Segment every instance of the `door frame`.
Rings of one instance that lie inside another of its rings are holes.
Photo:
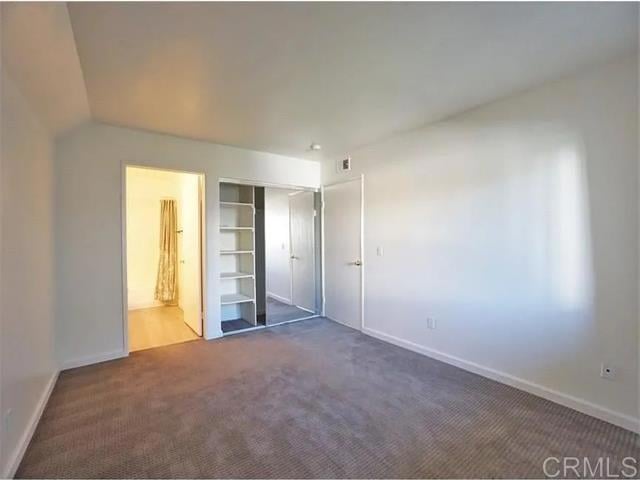
[[[325,255],[325,243],[326,239],[325,228],[325,189],[337,185],[353,182],[360,182],[360,259],[362,263],[360,267],[360,331],[363,331],[365,327],[364,314],[365,273],[366,266],[366,262],[364,250],[364,173],[358,176],[334,182],[321,186],[321,209],[322,213],[321,226],[321,244],[322,252],[321,259],[322,265],[321,269],[322,273],[322,316],[326,318],[326,298],[324,294],[326,282]]]
[[[200,230],[200,293],[202,338],[206,338],[207,314],[207,304],[205,300],[206,286],[206,213],[206,176],[204,172],[178,169],[152,165],[144,165],[122,162],[121,167],[121,238],[122,260],[121,268],[122,288],[122,316],[123,338],[123,350],[125,357],[130,354],[129,344],[128,315],[128,288],[127,237],[127,167],[143,169],[179,173],[193,174],[199,177],[199,206],[200,220],[199,224]]]

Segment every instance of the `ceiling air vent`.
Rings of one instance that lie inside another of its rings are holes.
[[[337,171],[339,172],[343,172],[350,171],[351,169],[351,157],[346,157],[348,158],[342,159],[337,161]]]

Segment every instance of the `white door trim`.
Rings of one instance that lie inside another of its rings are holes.
[[[122,289],[122,319],[123,341],[123,351],[126,356],[129,356],[128,316],[128,290],[127,267],[127,241],[126,188],[126,174],[127,162],[121,162],[121,190],[120,194],[121,200],[121,216],[120,220],[121,230],[121,256],[122,260],[121,267]]]
[[[292,190],[305,191],[318,192],[320,188],[302,186],[296,185],[275,183],[269,182],[262,182],[254,180],[237,178],[225,177],[219,177],[219,183],[231,183],[235,184],[251,186],[255,187],[274,188]]]
[[[346,183],[360,181],[360,259],[362,263],[360,270],[360,332],[365,328],[364,321],[364,304],[365,282],[365,275],[366,261],[364,253],[364,174],[360,174],[359,177],[351,178],[334,182],[321,186],[321,242],[322,253],[321,257],[322,269],[321,281],[322,285],[322,317],[326,316],[325,288],[326,283],[325,268],[325,188]]]

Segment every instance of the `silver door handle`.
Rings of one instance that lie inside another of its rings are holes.
[[[299,259],[300,258],[294,255],[291,255],[290,259],[291,258],[293,260]]]
[[[360,267],[361,265],[362,267],[362,261],[358,259],[359,260],[354,261],[352,264],[352,265]]]

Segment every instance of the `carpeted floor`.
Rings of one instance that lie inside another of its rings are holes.
[[[543,477],[542,461],[548,456],[609,457],[614,473],[625,455],[640,456],[637,437],[632,433],[512,388],[382,342],[324,319],[315,319],[216,340],[185,343],[134,353],[128,358],[62,372],[17,475],[21,477],[152,477],[302,478],[367,477]]]

